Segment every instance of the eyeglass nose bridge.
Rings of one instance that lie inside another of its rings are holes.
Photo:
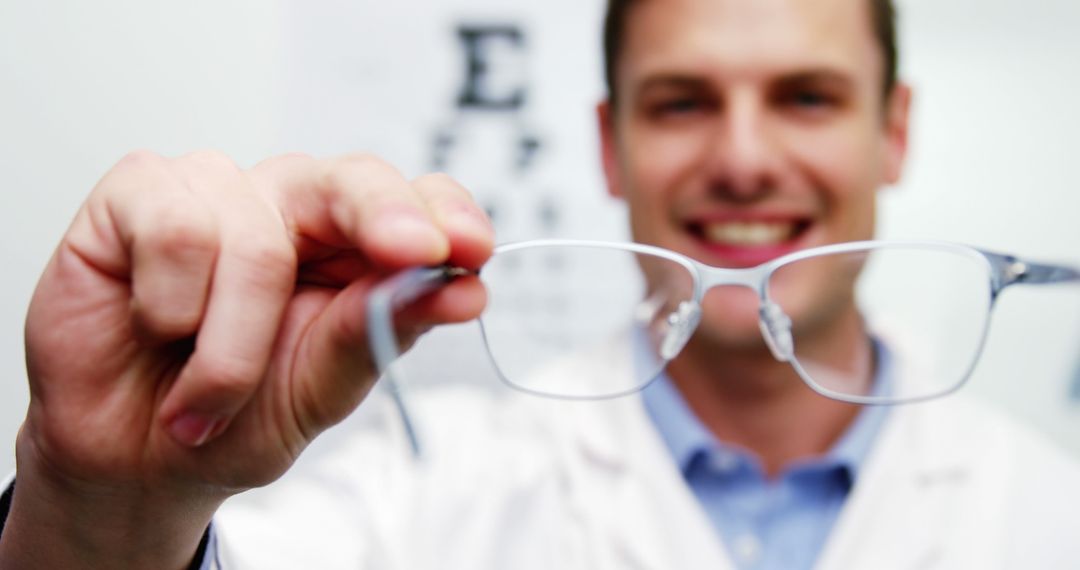
[[[701,282],[701,291],[702,295],[712,288],[722,286],[740,286],[752,289],[761,297],[763,297],[764,288],[770,268],[761,266],[746,268],[729,268],[715,267],[701,264],[697,267]]]
[[[766,286],[768,278],[773,269],[768,266],[759,266],[748,268],[721,268],[702,265],[699,269],[701,280],[701,298],[713,287],[728,286],[739,286],[748,288],[754,291],[758,298],[759,328],[766,344],[776,360],[782,362],[792,362],[794,351],[794,343],[791,330],[792,321],[782,308],[767,297]]]

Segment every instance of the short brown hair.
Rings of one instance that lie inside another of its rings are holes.
[[[884,66],[882,87],[884,96],[888,96],[897,82],[898,56],[896,37],[896,13],[892,0],[867,0],[870,2],[872,22],[874,34],[882,50]],[[624,35],[627,13],[636,0],[608,0],[603,32],[603,40],[605,75],[609,99],[615,102],[616,88],[615,68],[620,53]]]

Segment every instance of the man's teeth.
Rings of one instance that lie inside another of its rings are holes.
[[[790,223],[762,222],[725,222],[721,223],[712,223],[704,225],[704,235],[709,241],[733,245],[748,246],[754,246],[778,244],[787,240],[794,234],[794,225]]]

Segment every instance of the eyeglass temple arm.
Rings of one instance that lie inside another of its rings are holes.
[[[1014,256],[987,252],[984,252],[994,267],[995,273],[999,281],[996,288],[998,292],[1007,286],[1019,283],[1028,284],[1050,284],[1080,282],[1080,269],[1073,267],[1055,264],[1046,264],[1018,258]]]
[[[404,428],[414,457],[421,457],[421,446],[415,426],[399,384],[391,371],[391,366],[400,355],[397,338],[394,333],[393,320],[395,311],[442,286],[456,277],[475,273],[464,269],[446,266],[444,267],[407,269],[398,273],[376,286],[369,295],[366,310],[366,316],[369,345],[378,371],[386,382]]]

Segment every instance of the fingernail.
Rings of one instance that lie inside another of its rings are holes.
[[[169,430],[173,438],[182,444],[193,447],[197,447],[205,443],[214,430],[223,422],[224,418],[214,415],[197,412],[185,412],[175,418],[169,425]]]

